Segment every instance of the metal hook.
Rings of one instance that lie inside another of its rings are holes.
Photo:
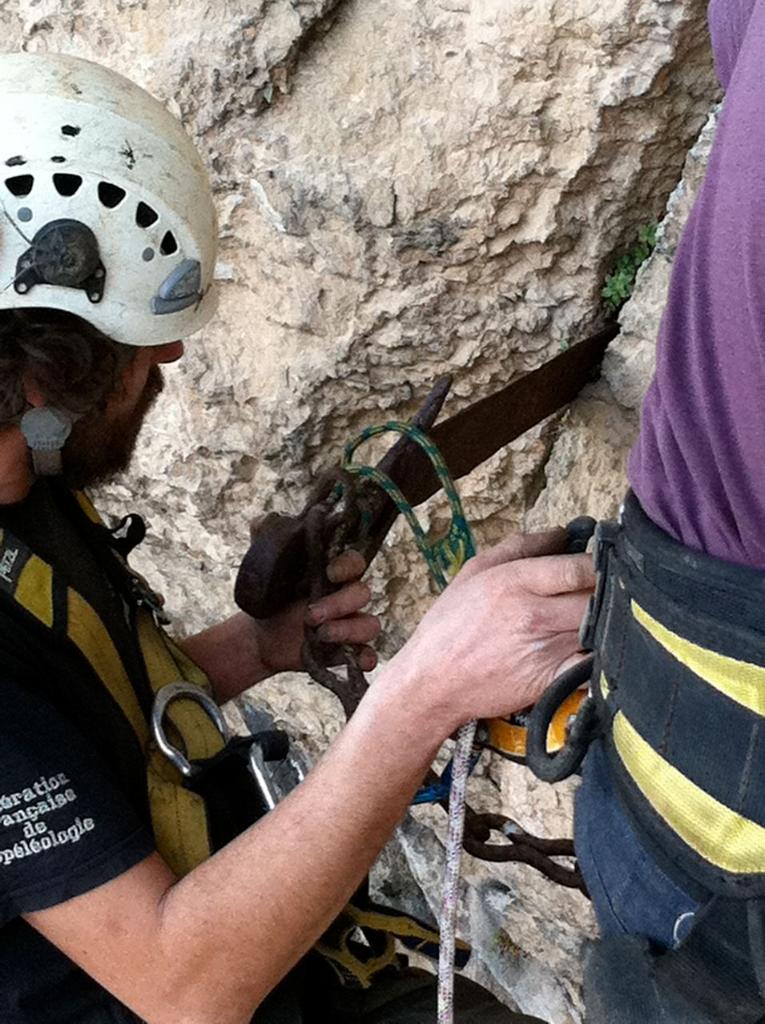
[[[177,682],[165,686],[157,693],[152,710],[151,725],[153,736],[159,748],[185,778],[191,778],[195,773],[195,769],[186,756],[170,743],[164,731],[164,719],[169,705],[175,700],[186,699],[194,701],[205,710],[226,743],[229,739],[229,731],[222,712],[213,699],[203,689],[184,682]]]

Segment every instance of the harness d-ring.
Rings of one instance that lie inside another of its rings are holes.
[[[191,778],[195,773],[195,769],[186,756],[179,751],[167,738],[164,728],[164,719],[170,704],[175,700],[186,699],[194,701],[206,712],[226,743],[230,739],[229,731],[222,712],[212,697],[199,687],[183,682],[164,685],[157,693],[152,710],[151,723],[152,732],[157,745],[167,758],[186,779]]]
[[[556,678],[531,711],[527,727],[526,765],[539,780],[552,783],[562,781],[578,770],[592,741],[602,728],[596,705],[591,697],[586,697],[567,730],[568,735],[563,747],[552,753],[548,753],[547,742],[549,730],[555,714],[570,695],[591,680],[594,658],[589,656],[564,672]]]

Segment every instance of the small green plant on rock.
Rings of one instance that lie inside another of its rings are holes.
[[[646,224],[639,229],[637,240],[630,250],[617,261],[611,273],[607,275],[601,295],[608,310],[613,313],[617,312],[631,296],[638,270],[651,254],[656,246],[657,224]]]

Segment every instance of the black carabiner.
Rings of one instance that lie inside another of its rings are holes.
[[[567,698],[590,680],[593,671],[594,657],[590,656],[560,675],[550,686],[529,714],[527,733],[526,764],[539,779],[546,782],[557,782],[569,777],[579,768],[590,744],[600,731],[601,725],[595,702],[589,696],[585,699],[569,728],[566,742],[562,748],[552,754],[548,753],[547,746],[548,731],[555,714]]]

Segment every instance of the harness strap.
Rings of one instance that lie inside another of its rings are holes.
[[[141,713],[139,724],[134,715],[128,719],[139,737],[147,757],[147,780],[153,830],[158,850],[175,873],[182,877],[207,859],[213,853],[204,799],[185,786],[180,772],[165,757],[149,734],[147,721]],[[151,691],[155,697],[163,687],[184,679],[210,693],[209,682],[199,668],[188,659],[158,625],[154,611],[156,600],[143,579],[134,574],[120,554],[114,553],[113,557],[127,577],[148,592],[148,598],[134,610],[134,626]],[[223,738],[198,702],[179,698],[168,707],[166,714],[168,732],[173,742],[189,760],[200,761],[215,757],[226,745]],[[92,524],[105,528],[101,518],[87,496],[81,491],[75,494],[79,506]],[[123,666],[120,675],[125,677],[127,688],[133,690]],[[70,615],[70,635],[78,617]],[[109,685],[109,675],[99,672],[99,676]]]
[[[637,938],[622,937],[597,943],[589,973],[594,1021],[663,1019],[692,1024],[761,1024],[765,1019],[765,799],[761,784],[765,706],[765,636],[761,615],[765,574],[710,557],[680,544],[654,525],[630,493],[619,524],[601,524],[596,537],[597,588],[583,628],[583,645],[596,651],[591,693],[604,733],[602,740],[619,796],[645,846],[668,875],[700,902],[691,928],[678,947],[656,956]],[[623,981],[631,973],[642,980],[639,990]]]
[[[2,588],[6,596],[64,642],[70,643],[81,653],[120,710],[147,756],[147,782],[154,834],[158,850],[174,872],[181,877],[211,855],[204,801],[184,786],[179,772],[164,758],[151,739],[148,724],[123,661],[104,622],[89,602],[46,562],[5,529],[0,532],[0,575],[5,564]],[[205,677],[156,626],[149,608],[139,606],[134,613],[137,636],[152,691],[155,695],[164,685],[183,679],[210,690]],[[219,753],[224,740],[195,701],[179,700],[168,711],[169,725],[177,742],[190,759],[203,760]],[[88,498],[78,493],[77,503],[92,524],[103,525]]]

